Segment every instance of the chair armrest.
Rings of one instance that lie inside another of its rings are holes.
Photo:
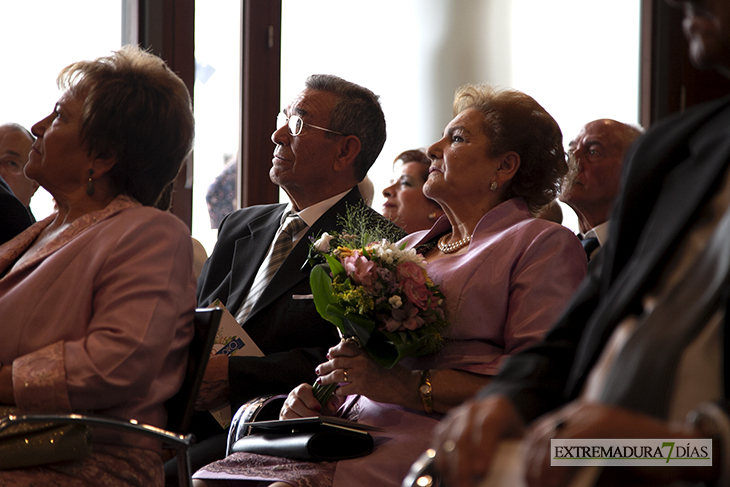
[[[244,425],[248,423],[274,419],[279,419],[279,411],[288,395],[275,395],[271,394],[258,397],[251,400],[241,406],[233,417],[229,428],[226,451],[226,456],[231,453],[233,444],[240,438],[249,434],[250,427]]]
[[[27,423],[40,423],[51,422],[63,424],[81,424],[91,426],[97,426],[130,432],[134,432],[161,440],[166,447],[181,448],[186,448],[194,444],[195,438],[193,434],[182,435],[153,426],[137,422],[136,420],[125,420],[96,415],[77,414],[35,413],[33,414],[12,414],[0,419],[0,431],[12,425]]]

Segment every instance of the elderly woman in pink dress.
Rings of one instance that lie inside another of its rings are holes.
[[[443,137],[427,150],[432,162],[423,193],[440,204],[445,213],[430,229],[409,235],[404,241],[410,246],[433,244],[426,256],[429,276],[440,285],[445,298],[450,325],[444,350],[432,356],[407,359],[391,369],[384,369],[349,341],[330,349],[329,360],[316,368],[321,384],[341,384],[331,405],[359,422],[384,428],[375,434],[375,450],[367,456],[336,462],[304,463],[273,457],[236,453],[197,472],[195,478],[207,479],[203,485],[217,485],[213,479],[225,479],[220,485],[252,485],[242,479],[271,479],[262,485],[324,486],[399,486],[413,461],[430,445],[430,433],[444,413],[468,399],[494,375],[509,356],[539,341],[556,319],[585,275],[586,259],[578,239],[565,227],[530,215],[554,199],[567,168],[560,129],[552,117],[532,98],[515,90],[497,90],[485,85],[467,85],[456,92],[453,120],[446,127]],[[329,407],[322,410],[309,385],[304,383],[291,392],[279,416],[291,419],[333,413]]]
[[[193,118],[187,86],[158,58],[131,46],[104,58],[72,64],[62,71],[57,82],[64,91],[50,115],[31,127],[36,139],[25,172],[53,195],[58,210],[0,247],[0,405],[22,411],[87,412],[138,421],[164,427],[166,422],[164,402],[176,392],[183,379],[195,305],[192,243],[187,227],[170,213],[153,208],[162,193],[174,180],[190,150],[193,136]],[[0,485],[109,486],[162,486],[163,480],[160,445],[134,436],[126,437],[95,429],[91,456],[74,460],[0,472]]]

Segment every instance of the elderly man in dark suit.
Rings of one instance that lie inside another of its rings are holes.
[[[315,308],[309,283],[308,248],[310,237],[340,228],[339,217],[344,216],[348,205],[354,206],[363,200],[356,186],[364,177],[383,147],[386,137],[384,116],[377,96],[364,88],[331,75],[315,75],[307,79],[305,88],[279,116],[277,130],[271,135],[275,146],[269,178],[287,193],[292,203],[255,206],[232,212],[221,222],[217,244],[201,273],[198,283],[198,304],[206,307],[216,299],[221,300],[264,353],[264,357],[211,357],[197,407],[203,411],[228,403],[234,413],[244,402],[263,394],[286,393],[302,382],[313,383],[316,378],[315,367],[326,360],[327,349],[339,341],[336,327],[320,317]],[[196,468],[225,455],[225,436],[208,441],[218,447],[198,455],[193,450],[193,461]],[[287,236],[291,249],[289,255],[280,255],[277,244],[281,235]],[[369,217],[385,222],[384,218],[368,207]],[[282,261],[277,269],[271,264],[278,256]],[[295,228],[286,226],[291,221]]]
[[[571,171],[564,181],[559,199],[574,210],[578,218],[580,237],[589,261],[595,256],[607,239],[610,213],[618,195],[622,164],[631,145],[643,131],[639,128],[610,119],[599,119],[585,124],[579,133],[569,144],[569,163]]]
[[[14,123],[0,124],[0,176],[10,187],[14,194],[25,206],[29,207],[31,199],[39,187],[37,182],[28,178],[24,173],[25,166],[28,162],[29,154],[35,139],[33,135],[21,125]]]
[[[531,486],[567,485],[575,467],[551,467],[550,439],[622,438],[713,439],[713,467],[604,467],[598,485],[695,485],[702,482],[728,486],[730,435],[728,396],[730,390],[728,312],[730,265],[730,97],[695,107],[655,125],[631,148],[624,166],[621,192],[613,213],[601,274],[590,273],[563,316],[541,344],[510,359],[496,379],[470,403],[452,412],[436,431],[436,464],[452,486],[474,486],[488,472],[502,439],[524,438],[526,479]],[[730,2],[723,0],[684,0],[684,29],[695,66],[712,67],[730,78]]]
[[[31,134],[24,128],[16,124],[2,124],[0,128],[0,244],[11,239],[24,230],[34,222],[32,215],[27,207],[33,194],[38,187],[36,182],[28,179],[23,173],[23,169],[28,160],[28,155],[34,140]]]

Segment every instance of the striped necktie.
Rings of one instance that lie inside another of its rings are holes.
[[[271,247],[268,254],[259,268],[249,292],[244,302],[236,316],[238,323],[243,324],[248,317],[259,298],[268,285],[274,275],[291,251],[292,247],[292,237],[308,225],[295,213],[289,213],[282,216],[282,225],[274,243]]]

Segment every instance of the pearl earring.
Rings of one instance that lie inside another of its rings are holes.
[[[492,191],[496,191],[498,189],[498,185],[496,181],[493,181],[490,186],[490,190]]]

